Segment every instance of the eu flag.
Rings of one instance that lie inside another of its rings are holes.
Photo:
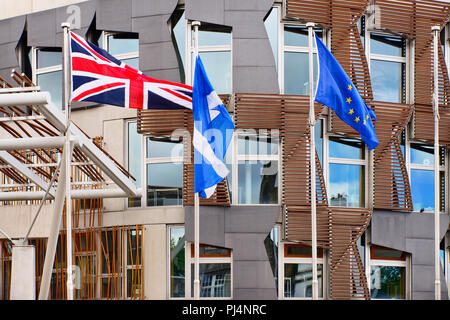
[[[379,144],[372,121],[376,121],[376,117],[372,109],[368,107],[343,69],[328,49],[316,34],[316,39],[319,63],[319,79],[316,91],[315,101],[323,104],[335,111],[339,118],[360,133],[362,140],[366,143],[370,151]]]

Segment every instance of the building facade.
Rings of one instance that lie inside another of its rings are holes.
[[[0,3],[0,84],[5,87],[14,82],[19,86],[35,85],[51,93],[53,104],[62,107],[62,22],[70,22],[71,30],[108,51],[118,59],[154,78],[193,84],[193,21],[199,21],[199,53],[212,84],[233,117],[236,130],[226,159],[230,173],[210,199],[200,201],[200,262],[201,298],[206,299],[312,299],[311,203],[309,166],[311,133],[308,128],[309,95],[309,78],[307,22],[315,22],[315,32],[330,49],[377,117],[375,127],[380,145],[370,152],[357,133],[326,107],[316,103],[315,149],[316,161],[319,299],[434,299],[434,162],[439,160],[441,241],[440,251],[442,300],[449,297],[450,265],[449,199],[450,87],[448,68],[450,61],[450,3],[430,0],[343,1],[313,0],[133,0],[27,1],[20,4]],[[72,120],[127,171],[144,194],[139,198],[73,200],[74,260],[76,267],[75,299],[190,299],[193,295],[194,190],[193,186],[192,113],[188,111],[134,110],[94,103],[72,103]],[[40,201],[3,201],[0,207],[0,228],[14,238],[22,238]],[[433,47],[431,26],[440,25],[439,71],[440,153],[436,158],[433,147]],[[40,284],[52,202],[47,200],[28,241],[36,247],[36,291]],[[50,290],[51,299],[66,299],[65,221],[61,227]],[[10,299],[11,244],[0,232],[0,299]],[[7,165],[1,163],[2,191],[30,191],[29,181],[11,173]],[[72,170],[73,188],[109,188],[109,179],[94,179],[92,172]],[[0,121],[2,138],[24,136],[23,128]],[[45,157],[37,162],[55,165]]]

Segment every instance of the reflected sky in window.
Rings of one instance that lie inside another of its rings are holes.
[[[181,188],[183,184],[183,163],[157,163],[153,164],[147,164],[147,185],[152,187],[177,188]]]
[[[434,146],[425,145],[419,144],[413,144],[412,142],[410,150],[411,162],[411,163],[427,165],[433,165],[434,163]]]
[[[128,124],[128,169],[135,179],[136,179],[135,184],[136,186],[141,187],[141,166],[142,158],[141,135],[137,131],[137,125],[136,121]]]
[[[365,155],[363,145],[363,143],[359,140],[347,138],[336,137],[330,136],[329,139],[329,157],[332,158],[360,159],[364,159]]]
[[[274,155],[278,154],[278,137],[272,137],[268,135],[256,134],[240,134],[238,138],[238,154],[243,155]]]
[[[364,171],[364,166],[348,164],[343,164],[329,163],[329,190],[330,204],[331,206],[354,207],[365,207],[364,188],[365,184]]]
[[[434,211],[434,171],[430,170],[411,169],[411,191],[414,211],[420,211],[422,208],[425,211]]]
[[[372,59],[371,62],[371,69],[370,69],[374,100],[398,103],[403,103],[404,101],[403,93],[404,83],[403,75],[404,63],[387,61],[376,60]]]
[[[382,35],[371,33],[370,44],[371,53],[376,54],[388,55],[392,56],[403,57],[405,56],[405,49],[404,51],[405,44],[404,40],[400,37],[396,36]]]

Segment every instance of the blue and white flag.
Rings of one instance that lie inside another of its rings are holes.
[[[226,152],[231,140],[234,130],[234,125],[232,120],[221,100],[213,88],[207,76],[203,65],[199,56],[197,56],[195,67],[192,104],[193,108],[194,126],[193,142],[194,148],[195,188],[195,193],[199,193],[199,197],[208,198],[214,193],[217,184],[225,178],[229,171],[225,164],[224,159]]]

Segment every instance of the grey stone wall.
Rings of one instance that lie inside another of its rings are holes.
[[[275,224],[280,212],[280,206],[240,206],[224,207],[202,206],[200,210],[200,243],[208,244],[233,249],[233,299],[241,300],[254,299],[276,299],[277,295],[274,276],[269,261],[264,241]],[[194,242],[194,212],[193,207],[186,207],[185,214],[185,233],[186,241]]]
[[[419,300],[429,299],[432,300],[435,298],[434,287],[435,270],[434,265],[434,215],[426,213],[410,213],[383,211],[379,211],[375,210],[372,217],[371,226],[371,243],[374,244],[407,252],[411,254],[411,263],[412,299]],[[440,219],[440,234],[442,239],[449,227],[450,219],[449,215],[445,214],[441,214]],[[444,275],[441,267],[441,279],[442,299],[448,299],[448,293]]]

